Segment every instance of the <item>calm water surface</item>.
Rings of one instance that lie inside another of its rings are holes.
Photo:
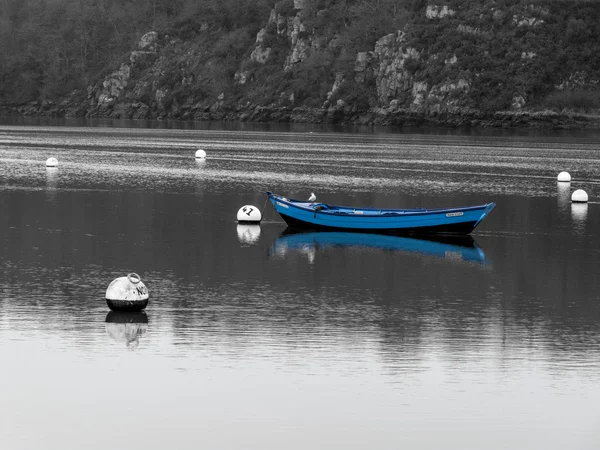
[[[600,157],[599,135],[555,135],[328,132],[316,128],[260,129],[207,129],[1,125],[0,130],[0,444],[1,449],[200,449],[600,449]],[[388,207],[455,206],[495,201],[498,206],[475,231],[471,244],[319,233],[291,234],[266,201],[266,190],[300,199],[314,191],[321,202]],[[110,281],[133,270],[141,275],[152,295],[146,312],[132,315],[109,312],[103,296]],[[240,226],[235,221],[238,209],[249,203],[262,209],[264,219],[260,226]],[[581,187],[591,196],[589,205],[570,205],[570,194]],[[562,169],[571,172],[573,183],[558,184],[555,177]],[[59,159],[59,168],[47,169],[44,162],[50,155]],[[197,147],[207,150],[205,162],[193,158]]]

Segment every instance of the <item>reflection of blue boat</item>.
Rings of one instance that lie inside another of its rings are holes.
[[[425,239],[368,233],[336,232],[295,232],[285,231],[280,237],[276,239],[273,248],[275,254],[285,254],[288,250],[309,251],[319,248],[336,247],[360,247],[411,252],[440,257],[453,260],[471,261],[483,264],[487,263],[484,252],[470,236],[445,237],[437,236],[432,236]]]
[[[494,207],[496,203],[488,203],[483,205],[451,208],[426,209],[422,208],[410,209],[392,209],[358,208],[290,199],[268,192],[266,193],[277,211],[290,227],[318,230],[339,231],[369,232],[402,235],[411,234],[469,234]]]

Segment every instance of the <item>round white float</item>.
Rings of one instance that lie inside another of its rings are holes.
[[[58,166],[58,162],[56,158],[52,157],[51,157],[47,159],[46,163],[46,167],[56,167]]]
[[[111,282],[106,291],[106,298],[107,304],[111,310],[118,311],[140,311],[147,307],[149,295],[148,290],[138,274],[131,273],[126,276],[117,278]]]
[[[575,191],[574,191],[571,197],[571,201],[577,203],[584,203],[588,202],[588,194],[583,190],[579,189]]]
[[[202,149],[198,149],[195,154],[195,158],[199,159],[203,159],[206,158],[206,152]]]
[[[560,182],[569,182],[571,181],[571,177],[569,173],[564,171],[558,174],[557,180]]]
[[[255,224],[260,222],[262,218],[262,214],[258,208],[252,205],[246,205],[239,209],[237,215],[237,219],[239,223],[245,223],[249,224],[253,223]]]
[[[255,243],[259,240],[261,232],[261,227],[257,224],[237,224],[237,232],[238,238],[241,243],[247,244],[251,244]]]

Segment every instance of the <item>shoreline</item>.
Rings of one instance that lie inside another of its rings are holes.
[[[243,108],[221,103],[210,106],[196,106],[186,105],[169,112],[155,110],[142,103],[117,103],[104,108],[88,107],[79,103],[65,101],[58,105],[48,102],[33,102],[22,105],[0,105],[0,116],[13,117],[30,117],[155,120],[210,121],[268,123],[282,123],[346,125],[404,127],[485,128],[553,129],[557,130],[600,129],[600,115],[595,115],[571,112],[539,111],[503,111],[486,113],[474,110],[464,111],[421,111],[380,107],[361,110],[351,106],[329,108],[261,106],[253,105]]]

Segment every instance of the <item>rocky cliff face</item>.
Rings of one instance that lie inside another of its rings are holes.
[[[419,101],[417,96],[422,94],[412,94],[415,83],[418,83],[407,69],[407,62],[420,59],[419,52],[406,44],[404,31],[398,31],[383,37],[376,42],[374,50],[370,52],[358,54],[355,68],[357,80],[368,81],[372,77],[376,80],[377,96],[380,106],[386,106],[392,101],[398,102],[399,98],[405,99],[411,104]]]
[[[461,125],[557,123],[558,112],[534,113],[526,111],[536,91],[529,84],[529,73],[539,73],[540,62],[552,57],[537,38],[554,19],[550,8],[519,2],[503,8],[499,1],[472,6],[473,10],[457,6],[461,2],[431,3],[419,9],[405,27],[379,37],[368,49],[358,48],[356,42],[343,37],[342,31],[326,27],[329,10],[317,8],[312,0],[284,0],[271,11],[262,28],[242,40],[238,34],[225,35],[210,31],[210,25],[200,22],[194,40],[155,31],[147,32],[118,68],[88,87],[86,101],[77,103],[72,99],[42,108],[45,113],[99,117],[318,122],[339,122],[373,124],[405,124],[438,123]],[[583,68],[554,75],[554,90],[598,89],[600,77]],[[486,99],[498,99],[498,111],[481,108]],[[234,48],[241,56],[235,61],[229,55]],[[508,74],[493,78],[498,67]],[[348,26],[348,19],[338,20],[339,26]],[[501,46],[499,36],[505,36]]]
[[[155,70],[161,66],[160,61],[156,64],[159,47],[158,32],[152,31],[143,35],[139,41],[137,49],[130,52],[128,63],[122,63],[119,69],[106,76],[103,80],[88,88],[88,94],[89,108],[87,114],[91,116],[98,115],[127,115],[133,118],[142,118],[148,116],[150,106],[141,100],[143,93],[149,89],[143,82],[131,83],[132,71],[139,70],[154,66]],[[163,95],[159,89],[150,89],[155,91],[155,99],[159,104]]]
[[[422,58],[420,52],[407,44],[406,36],[403,31],[397,31],[378,40],[373,51],[358,54],[355,66],[356,80],[363,83],[368,82],[370,78],[376,79],[377,96],[380,107],[390,107],[394,109],[402,107],[414,112],[448,112],[459,113],[463,107],[461,100],[462,94],[467,93],[470,87],[470,81],[463,78],[452,79],[448,78],[439,83],[431,85],[426,79],[420,78],[410,70],[410,66],[420,62]],[[453,15],[453,11],[446,8],[427,8],[427,18],[441,18],[448,15]],[[444,65],[449,66],[457,63],[457,57],[453,55],[444,60]],[[428,57],[433,60],[443,57],[434,53]]]

